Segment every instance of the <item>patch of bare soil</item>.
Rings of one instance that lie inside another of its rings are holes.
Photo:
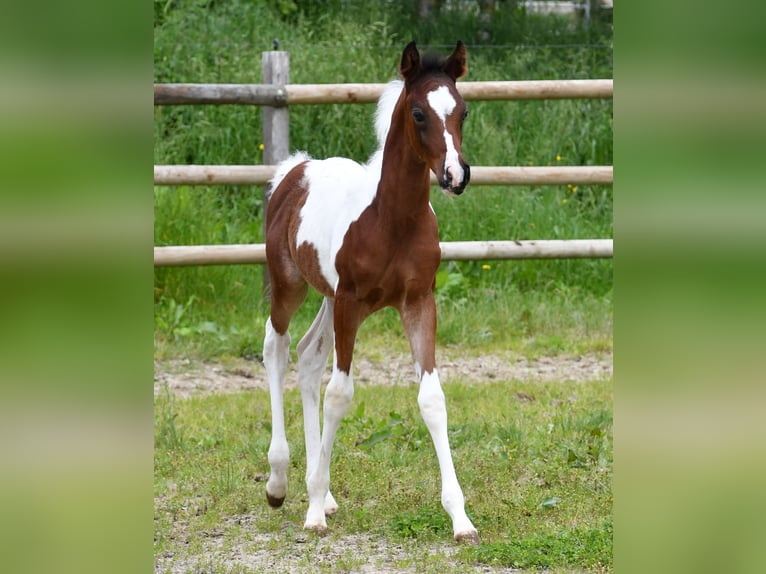
[[[279,534],[252,532],[253,517],[249,515],[227,517],[220,527],[206,530],[196,536],[201,549],[187,555],[169,552],[155,556],[155,573],[183,574],[191,572],[234,572],[312,574],[318,571],[351,572],[362,574],[401,574],[420,571],[436,554],[446,558],[451,563],[460,546],[448,539],[443,542],[425,544],[416,540],[392,544],[373,534],[334,535],[320,536],[306,532],[297,524],[285,520]],[[450,572],[481,574],[518,572],[517,569],[484,565],[470,565],[456,562]],[[185,533],[182,522],[176,522],[173,536],[183,539],[187,545],[191,538]]]
[[[441,382],[447,384],[452,381],[475,384],[497,381],[581,381],[609,379],[612,375],[612,353],[543,357],[532,360],[510,353],[504,353],[453,359],[444,356],[436,356]],[[256,360],[235,359],[222,362],[205,362],[186,359],[155,361],[154,388],[155,397],[167,388],[175,396],[181,398],[214,393],[231,393],[254,390],[269,390],[264,365]],[[357,356],[353,364],[355,385],[405,385],[416,384],[414,369],[410,355],[401,354],[379,359]],[[297,386],[297,365],[292,361],[288,368],[286,387]],[[330,371],[329,364],[323,380],[325,384],[329,379]]]

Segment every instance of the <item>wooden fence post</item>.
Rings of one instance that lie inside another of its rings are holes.
[[[289,157],[289,110],[287,106],[279,107],[263,106],[263,165],[275,165]],[[289,72],[289,52],[274,50],[262,53],[262,76],[264,84],[273,84],[283,86],[290,83]],[[268,271],[264,265],[263,274],[263,291],[265,297],[269,289]],[[268,201],[264,190],[263,206],[264,220],[264,240],[265,238],[265,215]]]

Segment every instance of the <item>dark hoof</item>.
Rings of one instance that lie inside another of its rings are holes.
[[[320,537],[325,537],[329,532],[329,528],[325,526],[303,526],[305,531],[316,533],[315,534]]]
[[[455,535],[455,539],[458,543],[466,545],[478,545],[480,542],[478,532],[474,530],[474,531],[459,533]]]
[[[269,505],[273,508],[279,508],[283,505],[285,498],[283,497],[279,498],[271,496],[267,491],[266,495],[267,501]]]

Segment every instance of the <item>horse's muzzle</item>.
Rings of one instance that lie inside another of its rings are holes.
[[[449,170],[450,169],[445,170],[445,177],[440,183],[441,188],[444,193],[450,195],[461,195],[470,180],[470,167],[467,163],[462,165],[463,177],[457,185],[454,185],[453,177]]]

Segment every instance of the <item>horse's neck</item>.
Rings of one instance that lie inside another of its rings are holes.
[[[381,175],[375,200],[378,206],[378,213],[381,219],[388,219],[394,222],[399,221],[405,222],[414,218],[420,217],[422,213],[429,210],[430,184],[430,169],[417,155],[409,144],[405,130],[404,122],[394,115],[383,153]]]

